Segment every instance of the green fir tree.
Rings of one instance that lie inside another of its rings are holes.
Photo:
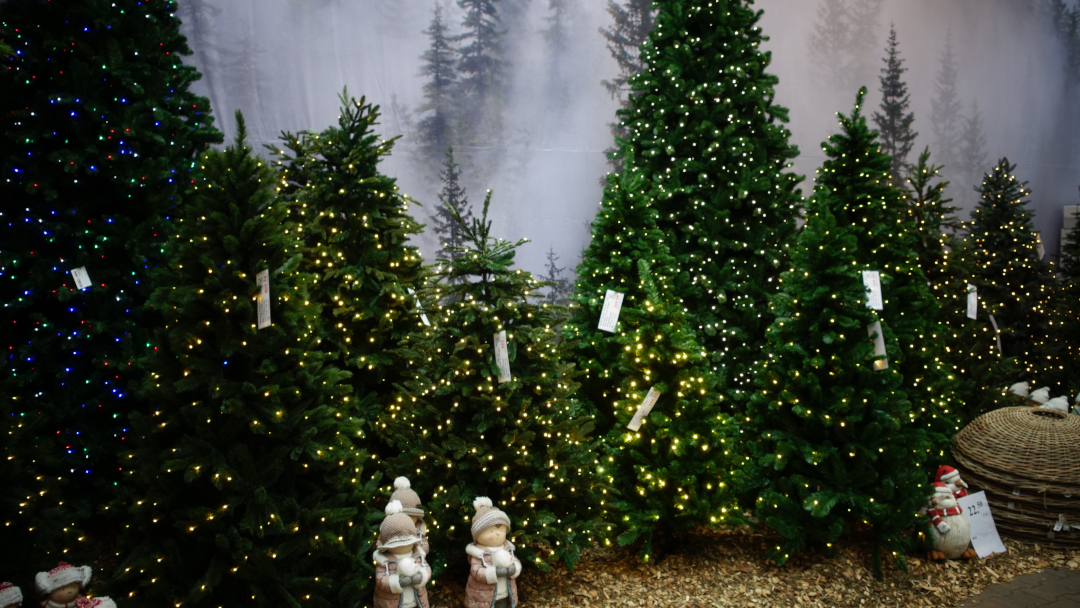
[[[656,10],[652,0],[627,0],[621,5],[615,0],[608,0],[607,10],[612,19],[612,24],[599,30],[607,42],[608,50],[618,67],[618,73],[612,78],[601,82],[612,98],[619,101],[621,109],[626,110],[630,109],[630,79],[644,71],[645,65],[640,50],[656,23]],[[621,119],[609,124],[609,129],[615,141],[611,148],[605,151],[612,169],[617,173],[622,171],[622,161],[618,154],[619,146],[618,142],[626,138],[629,132],[626,123]]]
[[[835,204],[830,211],[839,225],[859,227],[854,233],[858,250],[856,270],[880,271],[884,308],[879,316],[888,326],[886,343],[895,347],[896,354],[889,359],[890,369],[898,369],[903,378],[902,386],[909,400],[916,404],[915,414],[928,430],[935,449],[934,457],[943,457],[955,433],[959,430],[955,399],[955,376],[941,358],[944,351],[944,329],[938,321],[938,305],[918,260],[919,236],[911,219],[911,212],[904,192],[891,185],[892,159],[881,150],[875,133],[870,130],[862,113],[866,91],[864,87],[859,91],[852,114],[840,116],[841,132],[830,137],[823,149],[828,157],[819,172],[817,187],[831,192],[831,196],[820,199]]]
[[[173,239],[167,244],[168,265],[157,271],[150,304],[160,317],[155,352],[138,362],[147,375],[140,391],[149,405],[132,420],[141,433],[132,452],[126,455],[130,473],[126,511],[130,521],[117,553],[123,557],[112,592],[130,606],[334,606],[353,603],[366,592],[373,569],[366,556],[374,541],[364,507],[377,479],[370,476],[371,456],[353,443],[363,427],[355,400],[344,381],[348,376],[320,353],[320,304],[309,302],[315,276],[299,272],[294,239],[281,228],[288,220],[287,208],[274,200],[275,173],[246,146],[244,122],[238,111],[237,140],[223,151],[209,151],[200,160],[205,176],[195,183]],[[257,329],[261,297],[268,298],[271,325]],[[268,294],[262,295],[258,274],[268,270]]]
[[[426,499],[428,532],[432,546],[460,546],[472,541],[469,525],[474,498],[487,495],[513,522],[508,536],[523,559],[545,569],[555,559],[573,566],[582,550],[600,540],[609,492],[601,482],[597,441],[590,438],[594,418],[576,396],[578,374],[568,356],[566,343],[556,340],[556,325],[564,314],[560,307],[534,301],[538,291],[547,286],[524,271],[511,269],[516,250],[524,241],[513,243],[490,236],[489,193],[480,216],[466,224],[458,214],[464,241],[452,258],[441,259],[433,280],[419,295],[426,304],[432,325],[407,337],[402,343],[411,375],[401,402],[382,422],[401,452],[388,460],[395,473],[409,476],[413,489]],[[495,344],[499,333],[504,331],[509,378],[502,382]],[[432,555],[436,570],[443,569],[450,554],[441,550]]]
[[[30,572],[54,567],[59,559],[84,559],[85,545],[110,538],[122,524],[97,509],[113,498],[122,477],[117,455],[133,436],[126,415],[139,401],[131,389],[140,376],[130,363],[148,349],[148,334],[143,330],[150,269],[162,261],[160,246],[169,230],[168,216],[182,203],[184,187],[191,179],[194,158],[222,136],[213,126],[208,101],[188,89],[201,75],[182,60],[190,54],[171,1],[98,0],[76,3],[15,0],[0,3],[0,38],[15,51],[0,71],[0,176],[0,341],[5,353],[0,362],[0,474],[5,481],[0,493],[4,543],[13,549],[0,557],[0,572]],[[85,268],[91,285],[78,289],[71,270]]]
[[[647,203],[658,212],[655,220],[679,268],[672,275],[672,288],[688,312],[688,322],[718,375],[720,393],[735,398],[750,386],[750,370],[759,358],[765,332],[771,321],[766,301],[778,289],[777,278],[786,265],[786,245],[794,231],[800,177],[788,171],[798,149],[788,142],[787,109],[773,104],[777,79],[767,71],[772,56],[759,47],[766,39],[757,23],[762,15],[743,0],[719,4],[693,0],[679,0],[661,5],[657,23],[641,52],[647,70],[633,79],[632,108],[621,115],[629,127],[623,172],[640,172]]]

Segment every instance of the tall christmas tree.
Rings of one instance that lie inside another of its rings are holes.
[[[612,24],[599,30],[606,40],[608,50],[618,66],[618,73],[612,78],[601,82],[612,98],[619,101],[621,109],[626,110],[630,108],[630,79],[644,71],[645,65],[640,50],[656,23],[656,11],[651,0],[627,0],[621,5],[615,0],[608,0],[607,10],[612,19]],[[623,119],[609,124],[609,128],[616,142],[625,138],[629,135],[627,127]],[[615,143],[611,148],[604,150],[614,171],[619,173],[622,169],[622,160],[617,153],[619,144]]]
[[[887,49],[887,57],[883,60],[885,67],[881,69],[880,84],[882,96],[880,112],[874,112],[873,119],[878,129],[881,151],[892,157],[890,173],[893,183],[899,187],[905,179],[906,159],[912,148],[918,133],[912,130],[914,118],[913,112],[909,112],[910,97],[902,74],[907,71],[900,56],[896,28],[891,26]]]
[[[748,407],[747,444],[752,460],[745,470],[747,503],[753,505],[758,519],[778,533],[782,540],[771,549],[771,557],[781,564],[809,544],[830,548],[849,533],[864,534],[870,542],[875,573],[880,579],[882,551],[888,551],[900,564],[908,544],[903,533],[915,524],[915,513],[925,502],[925,474],[921,469],[930,444],[912,402],[917,399],[904,388],[909,384],[894,364],[900,356],[897,340],[884,315],[866,307],[867,293],[857,269],[865,266],[873,253],[860,242],[861,227],[836,218],[830,211],[844,206],[843,195],[820,185],[808,207],[808,218],[793,252],[792,269],[782,277],[783,291],[771,301],[776,317],[765,350],[767,361],[757,367],[756,389]],[[868,336],[883,333],[888,369],[879,369],[882,358]],[[886,157],[876,171],[879,176],[888,169]]]
[[[410,476],[413,489],[426,498],[431,545],[450,546],[471,542],[468,522],[473,515],[472,500],[487,495],[512,521],[509,538],[516,544],[520,555],[544,568],[552,557],[574,565],[581,549],[599,540],[608,492],[598,473],[597,441],[589,437],[594,421],[576,395],[578,382],[564,342],[556,341],[555,327],[563,313],[557,307],[531,299],[546,283],[535,281],[529,273],[511,268],[516,250],[524,241],[512,243],[490,236],[489,193],[480,216],[465,224],[458,214],[464,241],[453,258],[441,259],[433,282],[419,294],[422,301],[433,303],[427,313],[433,325],[409,336],[403,343],[412,378],[404,384],[409,391],[382,423],[400,453],[388,460],[396,472]],[[447,553],[434,553],[436,570],[445,566]]]
[[[5,117],[0,142],[0,308],[4,356],[0,363],[0,475],[5,481],[0,491],[5,543],[18,549],[0,556],[0,571],[13,572],[52,567],[60,555],[73,560],[80,552],[78,539],[112,535],[115,522],[99,517],[85,523],[93,536],[82,536],[74,525],[110,499],[122,474],[116,455],[131,437],[127,413],[136,403],[129,386],[139,378],[130,363],[147,348],[147,336],[140,328],[143,306],[149,294],[148,269],[161,261],[159,246],[168,232],[167,216],[179,205],[196,156],[222,136],[213,128],[207,100],[188,91],[200,74],[182,61],[191,52],[179,30],[175,2],[122,0],[64,3],[14,0],[0,4],[0,36],[14,51],[0,71],[0,112]],[[83,284],[71,272],[85,268]]]
[[[854,233],[859,253],[857,270],[880,271],[883,291],[883,309],[880,316],[891,330],[887,342],[895,343],[896,355],[889,360],[890,369],[895,368],[902,374],[907,398],[918,405],[915,415],[929,428],[937,456],[942,456],[958,428],[952,371],[942,362],[944,330],[938,322],[938,305],[918,260],[917,240],[904,192],[890,185],[892,159],[880,149],[875,133],[868,128],[862,109],[866,92],[865,87],[858,92],[854,110],[849,116],[840,115],[841,132],[830,137],[823,149],[828,157],[820,171],[817,187],[831,191],[832,195],[820,200],[834,204],[830,210],[839,225],[859,227]]]
[[[1033,229],[1034,213],[1027,205],[1030,193],[1025,182],[1021,182],[1014,176],[1015,166],[1003,157],[984,178],[980,189],[981,199],[977,208],[973,211],[968,233],[969,253],[977,276],[980,280],[979,301],[995,319],[1001,331],[1004,355],[1017,357],[1029,372],[1035,355],[1033,346],[1047,331],[1051,285],[1051,267],[1039,254],[1038,238]]]
[[[300,271],[316,276],[309,292],[310,300],[322,306],[322,322],[325,332],[320,348],[331,354],[335,365],[351,373],[351,391],[364,405],[364,417],[371,422],[397,399],[396,385],[407,378],[405,361],[397,344],[421,323],[412,292],[421,285],[426,275],[418,249],[407,242],[422,229],[408,212],[410,202],[397,191],[396,180],[381,173],[378,164],[391,153],[396,137],[384,141],[374,132],[380,115],[378,107],[342,94],[341,106],[338,124],[319,133],[281,134],[292,155],[276,150],[287,163],[279,179],[290,186],[287,197],[302,256]]]
[[[238,113],[237,141],[223,151],[210,151],[199,160],[205,177],[196,182],[166,253],[170,263],[156,272],[150,304],[160,316],[155,352],[138,362],[148,375],[140,391],[150,405],[133,420],[141,434],[128,458],[130,469],[127,513],[130,520],[118,553],[124,557],[112,594],[130,606],[288,606],[352,604],[366,589],[372,569],[366,555],[374,540],[366,518],[376,480],[370,477],[371,456],[354,445],[353,438],[363,431],[357,401],[343,381],[348,377],[320,353],[321,305],[309,301],[316,277],[299,272],[293,236],[281,228],[288,220],[287,208],[274,200],[275,173],[246,146],[244,122]]]
[[[679,0],[661,5],[657,24],[642,51],[647,71],[633,79],[632,109],[622,116],[629,127],[625,172],[641,172],[645,197],[657,213],[656,222],[678,266],[671,286],[688,312],[688,321],[719,375],[720,393],[733,396],[749,387],[749,371],[758,357],[770,321],[766,300],[778,287],[776,280],[785,264],[785,245],[794,231],[800,177],[788,172],[789,162],[797,153],[784,126],[788,111],[773,103],[777,78],[766,71],[772,56],[759,47],[766,40],[757,24],[761,14],[743,0],[720,4],[689,0]]]

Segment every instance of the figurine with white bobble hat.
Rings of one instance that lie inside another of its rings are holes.
[[[429,554],[429,542],[426,536],[426,525],[424,521],[425,512],[422,506],[421,500],[416,492],[412,490],[410,481],[402,476],[395,479],[394,484],[395,490],[390,498],[391,501],[398,500],[402,505],[402,511],[411,517],[415,524],[417,534],[420,538],[420,547],[425,554]]]
[[[18,608],[22,602],[22,594],[20,588],[9,582],[4,582],[0,584],[0,608]]]
[[[40,606],[44,608],[116,608],[116,604],[108,597],[87,598],[82,593],[83,589],[87,586],[90,580],[92,571],[89,566],[75,567],[61,561],[57,567],[49,571],[39,572],[35,578],[35,585],[39,594],[42,598]]]
[[[505,538],[511,524],[508,516],[493,505],[488,497],[478,497],[473,503],[476,513],[472,521],[471,531],[474,541],[466,547],[470,565],[470,574],[466,589],[465,608],[517,608],[517,594],[516,579],[522,571],[522,564],[514,555],[514,545]]]
[[[420,541],[413,519],[404,512],[401,501],[392,500],[385,509],[386,516],[380,527],[377,548],[373,555],[376,565],[376,585],[374,599],[374,608],[429,608],[428,600],[425,586],[431,578],[431,570],[425,559],[425,552],[419,547]]]

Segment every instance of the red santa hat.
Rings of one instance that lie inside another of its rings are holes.
[[[40,595],[45,595],[72,583],[77,583],[82,587],[86,587],[90,580],[92,569],[88,566],[75,567],[65,562],[60,562],[58,566],[50,571],[36,573],[35,584]]]
[[[0,583],[0,607],[4,607],[12,605],[21,605],[23,599],[20,588],[8,582]]]
[[[959,472],[953,467],[946,465],[941,465],[937,471],[936,475],[936,479],[941,482],[948,485],[954,485],[957,480],[961,481],[963,487],[967,488],[968,487],[967,483],[961,480]]]

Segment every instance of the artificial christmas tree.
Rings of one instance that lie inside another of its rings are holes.
[[[871,252],[860,245],[858,233],[864,228],[838,219],[830,211],[845,204],[837,192],[819,185],[808,207],[807,222],[793,251],[792,270],[782,276],[783,291],[771,301],[776,319],[770,329],[765,361],[757,367],[756,387],[747,411],[746,436],[750,459],[741,488],[759,520],[779,534],[783,540],[770,550],[773,558],[781,564],[808,544],[831,547],[848,532],[867,535],[876,576],[881,577],[881,554],[887,551],[903,566],[903,552],[910,544],[901,533],[915,525],[915,512],[925,503],[924,477],[919,456],[926,454],[930,444],[896,361],[901,357],[899,343],[883,314],[867,308],[867,293],[859,274]],[[888,369],[878,369],[880,358],[866,332],[880,322],[871,333],[883,332]],[[865,124],[856,112],[847,125]],[[875,174],[887,172],[886,156]]]
[[[392,444],[400,447],[401,453],[387,460],[396,472],[410,475],[416,492],[428,497],[428,535],[434,548],[468,541],[469,531],[461,522],[470,515],[473,498],[487,496],[518,523],[511,535],[523,557],[542,566],[550,556],[573,564],[582,548],[597,540],[604,509],[595,440],[588,438],[594,423],[575,395],[578,385],[573,364],[566,359],[566,344],[556,341],[555,327],[562,308],[530,300],[546,284],[534,280],[528,272],[510,269],[518,245],[491,237],[487,195],[481,217],[461,226],[464,242],[453,259],[440,259],[434,282],[418,293],[422,301],[438,303],[426,311],[433,325],[407,337],[403,344],[412,378],[394,411],[380,420]],[[433,556],[436,572],[445,566],[447,553],[439,551]]]
[[[154,274],[155,288],[149,303],[160,318],[154,353],[138,362],[148,375],[140,392],[151,406],[132,420],[139,434],[128,461],[126,512],[130,521],[117,552],[123,559],[113,588],[126,606],[282,606],[351,604],[367,592],[373,567],[366,557],[375,540],[367,522],[377,478],[368,471],[372,456],[354,445],[354,438],[364,430],[355,398],[343,382],[349,375],[328,362],[318,343],[322,335],[320,305],[309,300],[316,277],[299,272],[294,237],[282,228],[287,220],[287,207],[274,200],[275,173],[245,145],[245,127],[239,113],[236,142],[223,151],[210,151],[200,159],[204,177],[196,182],[165,253],[169,264]]]
[[[776,279],[785,267],[785,244],[795,230],[798,176],[786,171],[798,150],[788,143],[787,110],[773,103],[777,78],[766,71],[772,56],[759,47],[766,40],[757,24],[762,14],[745,1],[715,3],[696,0],[679,0],[661,4],[655,27],[641,52],[647,70],[632,80],[631,109],[621,115],[629,130],[623,172],[641,172],[647,204],[656,210],[656,222],[678,267],[672,275],[671,289],[688,312],[688,322],[718,374],[720,391],[734,402],[750,382],[749,371],[759,356],[765,330],[770,322],[766,299],[778,289]]]
[[[899,369],[908,398],[918,405],[916,413],[930,431],[936,457],[942,456],[959,427],[955,409],[955,378],[950,368],[942,361],[944,329],[938,320],[938,305],[917,258],[918,235],[914,230],[904,192],[890,185],[891,158],[880,150],[875,133],[868,128],[862,109],[866,91],[864,87],[858,93],[854,109],[849,116],[840,115],[841,132],[831,136],[823,148],[828,157],[822,166],[816,188],[831,190],[832,196],[821,197],[818,206],[831,205],[830,211],[839,225],[858,227],[853,232],[858,250],[856,270],[878,271],[882,274],[883,306],[881,317],[891,329],[897,354],[890,358],[889,367]]]
[[[67,3],[14,0],[0,4],[0,35],[15,51],[0,72],[0,115],[4,116],[0,145],[0,321],[4,357],[0,361],[0,477],[6,481],[0,491],[5,544],[19,549],[0,556],[0,572],[50,568],[57,560],[78,558],[81,539],[112,536],[115,522],[95,515],[98,506],[111,499],[121,474],[116,456],[131,436],[126,414],[136,403],[129,386],[139,377],[130,363],[147,348],[147,334],[140,329],[143,305],[149,294],[148,269],[158,264],[170,213],[180,204],[197,155],[222,137],[212,124],[208,101],[188,90],[200,74],[182,61],[191,52],[179,30],[175,1],[114,0]],[[90,284],[82,288],[70,272],[84,267]],[[83,532],[73,524],[90,516]]]
[[[605,475],[619,494],[615,504],[620,525],[619,543],[640,542],[639,553],[646,558],[656,550],[653,543],[670,537],[669,530],[723,521],[732,505],[730,472],[733,426],[724,412],[724,395],[718,392],[718,379],[673,286],[679,266],[666,247],[666,239],[655,223],[656,211],[649,204],[642,172],[629,168],[618,176],[610,175],[601,210],[593,224],[591,242],[578,269],[574,314],[563,330],[586,374],[580,395],[596,407],[601,429],[606,434]],[[622,307],[617,324],[605,331],[598,328],[605,302],[613,293],[622,294]],[[653,414],[637,418],[638,428],[626,429],[652,388],[659,393]],[[635,166],[633,157],[627,157],[627,167]]]
[[[407,377],[398,344],[403,337],[422,323],[410,291],[422,284],[425,273],[418,249],[407,241],[422,229],[408,213],[410,201],[399,193],[394,179],[380,173],[378,163],[390,154],[396,138],[382,140],[373,132],[380,114],[377,107],[342,93],[339,123],[319,133],[281,134],[290,153],[273,149],[285,163],[280,179],[287,198],[291,227],[300,243],[301,262],[299,270],[316,277],[309,289],[311,301],[321,305],[324,335],[319,347],[333,356],[334,365],[351,373],[351,391],[364,406],[363,417],[372,422],[396,397],[395,385]]]

